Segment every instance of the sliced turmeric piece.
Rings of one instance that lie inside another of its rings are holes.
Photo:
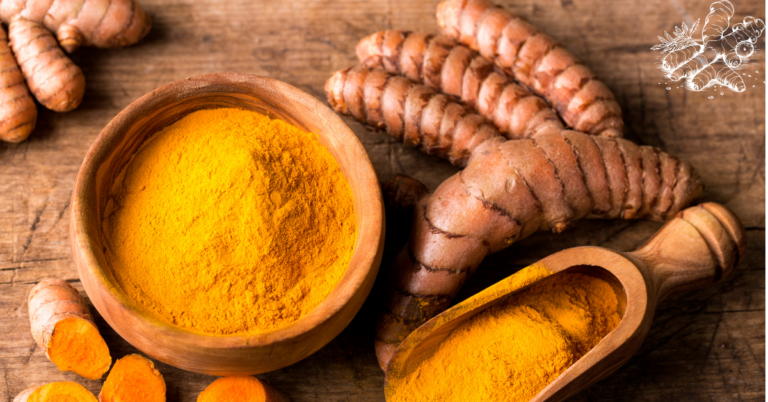
[[[73,287],[63,280],[55,279],[46,279],[34,286],[29,295],[29,313],[32,335],[39,347],[45,351],[48,358],[62,371],[71,371],[89,379],[100,379],[111,365],[111,357],[107,346],[94,323],[85,301]]]
[[[14,398],[13,402],[98,402],[93,394],[81,385],[73,382],[54,382],[40,386],[28,388],[23,391]]]
[[[99,402],[166,402],[166,385],[162,375],[155,367],[153,362],[137,354],[130,354],[116,361],[103,386],[99,396]]]
[[[252,376],[232,376],[220,378],[209,385],[198,397],[197,402],[214,402],[227,401],[250,402],[289,402],[288,398],[267,384]]]

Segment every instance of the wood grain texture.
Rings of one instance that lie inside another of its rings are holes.
[[[34,283],[47,275],[65,278],[82,292],[68,246],[69,200],[80,163],[99,132],[120,110],[139,97],[164,84],[193,75],[226,71],[259,74],[282,80],[323,99],[323,84],[333,71],[355,64],[354,45],[365,35],[382,29],[409,29],[438,32],[433,13],[438,0],[418,2],[404,0],[255,2],[244,0],[140,0],[155,22],[152,32],[139,45],[121,50],[80,49],[71,57],[83,70],[88,84],[82,106],[72,112],[59,115],[41,108],[36,130],[28,141],[18,145],[0,144],[0,344],[0,401],[7,401],[27,386],[57,380],[79,381],[94,393],[100,391],[99,381],[85,381],[70,373],[60,373],[34,345],[29,329],[25,296]],[[645,342],[625,367],[571,399],[575,401],[733,401],[765,400],[765,230],[765,61],[751,63],[746,93],[692,93],[673,87],[667,92],[650,47],[659,42],[655,37],[685,20],[688,25],[708,12],[710,0],[614,2],[606,0],[505,0],[501,1],[568,47],[612,89],[624,111],[628,139],[657,146],[693,164],[706,185],[704,200],[722,203],[734,211],[747,228],[748,246],[745,261],[721,283],[662,303]],[[356,319],[336,340],[305,360],[284,369],[260,376],[295,401],[384,401],[383,378],[373,352],[373,322],[378,292],[376,288]],[[538,234],[488,258],[461,291],[461,300],[529,264],[567,247],[597,245],[624,251],[636,249],[660,227],[659,223],[591,221],[558,235]],[[402,172],[423,180],[431,190],[457,170],[448,163],[424,155],[346,119],[366,147],[380,181]],[[156,365],[168,382],[169,401],[192,401],[215,378]],[[386,269],[405,238],[391,215],[382,269]],[[124,342],[97,316],[96,321],[116,358],[137,351]],[[764,3],[753,0],[736,0],[736,20],[748,15],[765,19]],[[755,47],[765,50],[764,35]]]

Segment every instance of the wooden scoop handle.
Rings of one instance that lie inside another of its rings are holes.
[[[734,213],[718,203],[705,203],[683,210],[664,226],[641,248],[629,254],[633,259],[639,259],[646,268],[645,274],[650,276],[657,303],[669,295],[683,293],[719,280],[733,270],[743,258],[746,250],[746,233],[741,223]]]

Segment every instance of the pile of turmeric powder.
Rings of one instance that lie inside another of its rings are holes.
[[[325,299],[341,279],[350,261],[356,236],[355,218],[351,190],[336,161],[314,135],[280,120],[250,111],[223,108],[194,112],[157,133],[141,147],[116,179],[106,208],[103,223],[107,259],[118,284],[132,302],[156,318],[195,332],[220,335],[258,333],[283,327],[309,313]]]
[[[482,401],[528,401],[577,361],[618,325],[620,320],[618,299],[611,285],[607,281],[579,273],[563,273],[542,279],[505,302],[488,309],[457,326],[431,355],[410,370],[395,388],[388,390],[387,401],[392,402],[439,401],[449,402]],[[523,286],[548,274],[543,267],[533,266],[517,273],[516,282]]]

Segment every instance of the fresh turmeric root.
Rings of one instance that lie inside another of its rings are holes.
[[[443,182],[432,195],[424,195],[423,187],[401,178],[384,186],[388,193],[407,204],[423,196],[415,205],[410,242],[399,254],[390,273],[385,312],[378,319],[376,347],[380,365],[385,368],[396,346],[412,331],[433,316],[447,308],[461,286],[488,254],[499,251],[539,230],[561,231],[574,221],[583,218],[612,218],[665,220],[673,216],[700,194],[702,187],[691,166],[653,147],[636,145],[628,140],[593,136],[573,131],[550,129],[530,139],[509,140],[497,135],[487,135],[467,151],[469,155],[465,169]],[[398,87],[391,84],[397,77],[383,79],[359,78],[365,74],[388,76],[384,71],[358,67],[335,73],[326,84],[327,96],[332,107],[340,113],[349,114],[371,126],[386,129],[390,134],[399,132],[406,121],[424,122],[423,112],[418,108],[407,107],[408,87],[399,76]],[[427,126],[415,124],[410,135],[419,140],[428,135]],[[450,128],[457,127],[456,120],[443,117],[441,121]]]
[[[9,34],[13,50],[29,87],[37,100],[47,108],[59,112],[65,112],[73,110],[81,103],[85,90],[85,78],[80,68],[71,61],[58,46],[53,35],[40,24],[17,15],[11,22],[9,26]]]
[[[460,98],[463,102],[493,123],[509,139],[529,138],[548,129],[564,129],[563,124],[547,102],[511,80],[507,75],[497,71],[490,60],[444,36],[434,36],[424,33],[389,30],[375,33],[364,38],[358,44],[356,50],[358,58],[365,66],[382,68],[390,73],[403,75],[413,81],[422,83],[440,92]]]
[[[13,53],[10,48],[5,30],[0,27],[0,73],[0,128],[0,140],[17,143],[26,139],[35,127],[37,115],[37,108],[29,93],[28,89]]]
[[[11,1],[5,0],[0,6],[0,19],[8,25],[18,14],[32,21],[42,24],[51,32],[55,33],[61,46],[69,53],[81,46],[91,46],[101,48],[117,48],[135,44],[147,34],[151,27],[151,19],[135,0],[91,0],[79,2],[22,0]]]
[[[274,388],[252,376],[233,376],[220,378],[211,383],[198,397],[197,402],[214,402],[227,401],[250,402],[289,402],[288,398]]]
[[[153,362],[137,354],[130,354],[116,361],[103,386],[98,398],[99,402],[166,402],[166,385],[162,375],[154,366]]]
[[[60,402],[64,401],[71,402],[98,402],[93,394],[81,385],[73,382],[55,382],[29,388],[24,390],[14,398],[13,402]]]
[[[325,84],[325,90],[329,101],[334,109],[343,114],[351,115],[360,121],[376,129],[384,129],[392,136],[424,151],[450,160],[453,165],[464,166],[472,152],[480,143],[499,134],[497,130],[480,116],[443,94],[436,93],[432,88],[416,84],[404,77],[392,75],[380,69],[372,69],[362,66],[336,72]]]
[[[45,351],[48,358],[62,371],[72,371],[88,379],[100,379],[111,365],[111,357],[107,346],[94,323],[85,301],[73,287],[63,280],[55,279],[45,279],[31,289],[28,300],[32,335],[38,346]]]
[[[516,80],[532,89],[553,105],[568,126],[585,133],[620,137],[624,129],[621,110],[612,93],[601,81],[568,50],[521,18],[487,0],[445,0],[438,5],[437,20],[443,34],[455,39],[491,60]]]
[[[85,81],[81,70],[68,59],[56,44],[56,40],[67,53],[71,53],[81,46],[92,46],[102,48],[116,48],[135,44],[147,34],[151,27],[151,19],[135,0],[40,1],[32,0],[7,0],[0,2],[0,19],[9,26],[11,42],[15,56],[7,49],[4,31],[0,39],[0,52],[3,76],[0,80],[0,115],[3,119],[0,128],[0,140],[11,142],[20,142],[27,138],[34,128],[37,111],[26,90],[22,90],[17,72],[18,67],[12,59],[17,57],[25,78],[36,98],[49,109],[61,112],[72,110],[80,104],[85,88]]]

